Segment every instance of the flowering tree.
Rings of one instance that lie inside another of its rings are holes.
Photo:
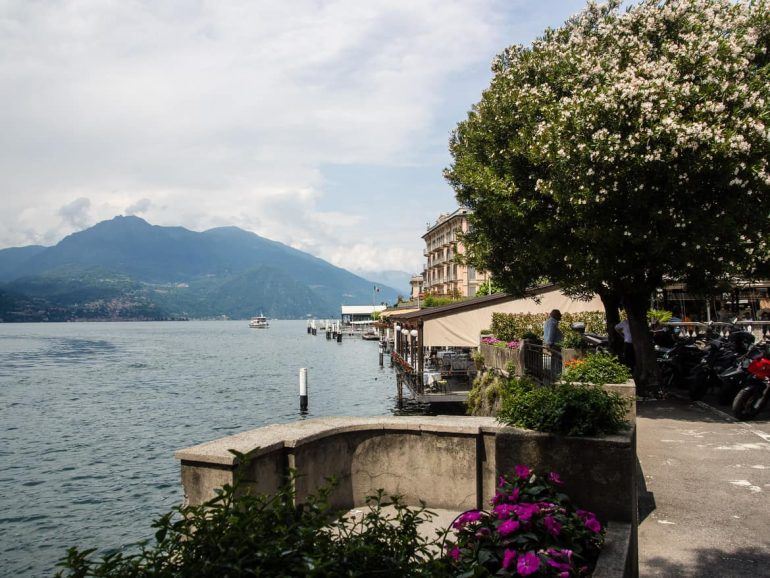
[[[770,129],[770,14],[767,1],[745,2],[725,0],[645,0],[623,12],[616,0],[602,6],[592,4],[557,30],[549,30],[529,47],[511,46],[495,59],[491,85],[456,130],[449,143],[454,162],[445,173],[460,202],[474,209],[472,232],[468,233],[469,261],[491,272],[508,291],[519,293],[543,275],[574,294],[597,292],[604,300],[622,299],[627,311],[637,359],[637,379],[640,386],[651,385],[657,379],[646,314],[651,293],[667,280],[680,280],[699,287],[710,287],[735,275],[752,276],[769,255]]]

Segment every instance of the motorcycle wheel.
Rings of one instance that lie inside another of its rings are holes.
[[[665,390],[671,391],[678,383],[678,377],[677,372],[672,366],[668,365],[663,365],[660,370],[660,386]]]
[[[756,416],[759,412],[761,408],[757,407],[756,403],[762,396],[762,392],[755,388],[744,388],[738,393],[733,401],[732,408],[733,414],[735,418],[742,421],[750,419]]]

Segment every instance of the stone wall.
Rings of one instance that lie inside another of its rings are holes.
[[[245,481],[258,491],[271,493],[287,480],[290,468],[298,473],[295,483],[298,502],[326,482],[326,477],[335,476],[339,482],[331,497],[332,504],[342,510],[363,506],[367,497],[382,488],[387,494],[401,494],[407,504],[418,505],[422,499],[429,507],[458,511],[487,507],[494,493],[499,472],[510,473],[516,463],[525,463],[542,472],[558,471],[566,483],[565,491],[580,505],[596,512],[599,517],[617,528],[629,528],[614,536],[615,543],[628,544],[622,562],[630,559],[629,568],[635,567],[636,537],[636,445],[634,428],[626,434],[599,438],[569,438],[502,426],[489,417],[412,416],[372,418],[323,418],[261,428],[178,451],[175,456],[180,460],[186,501],[197,505],[214,495],[214,490],[232,481],[239,466],[229,449],[252,454],[252,459],[243,473]]]

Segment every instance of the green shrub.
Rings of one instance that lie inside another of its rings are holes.
[[[450,304],[455,302],[459,300],[450,296],[443,296],[429,295],[424,298],[423,302],[423,306],[427,308],[433,307],[437,307]]]
[[[563,340],[561,344],[563,348],[579,349],[583,348],[584,344],[583,339],[581,334],[575,331],[569,329],[564,332],[564,336]]]
[[[602,353],[592,353],[581,359],[574,360],[566,363],[561,379],[566,382],[577,382],[598,385],[602,385],[610,383],[625,383],[631,376],[630,370],[625,365],[621,364],[614,355]]]
[[[668,322],[673,317],[673,313],[671,311],[654,309],[650,309],[647,314],[647,318],[650,325],[662,324]]]
[[[503,400],[502,407],[497,418],[502,424],[545,432],[571,436],[591,436],[616,433],[628,426],[625,418],[628,402],[616,393],[605,391],[598,386],[564,383],[551,387],[522,388]]]
[[[467,414],[472,415],[481,415],[485,416],[496,415],[507,398],[537,386],[535,382],[526,377],[518,378],[504,378],[490,371],[478,375],[474,381],[467,400]]]
[[[74,578],[99,577],[130,578],[180,577],[215,578],[306,576],[321,577],[386,575],[419,577],[448,576],[447,561],[441,557],[440,539],[429,540],[420,536],[419,527],[431,519],[431,514],[423,508],[407,507],[397,498],[386,499],[381,492],[368,499],[368,507],[360,518],[339,517],[329,504],[330,484],[295,507],[295,493],[288,484],[273,496],[249,494],[236,485],[226,486],[211,500],[200,506],[180,507],[158,519],[153,525],[156,530],[154,545],[144,547],[136,554],[111,553],[100,560],[91,559],[95,549],[80,550],[72,547],[60,565],[64,568],[57,576]],[[393,513],[382,512],[386,506],[393,506]]]
[[[491,329],[494,335],[501,340],[508,341],[525,338],[527,334],[531,334],[542,340],[544,324],[550,313],[542,313],[512,314],[499,312],[492,315],[492,324]],[[570,324],[577,322],[583,322],[586,327],[586,331],[601,334],[606,333],[605,313],[598,311],[593,312],[563,313],[559,326],[564,335],[571,331]]]

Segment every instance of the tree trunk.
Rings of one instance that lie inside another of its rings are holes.
[[[659,375],[653,341],[647,319],[647,312],[649,304],[649,296],[645,294],[623,295],[623,302],[625,306],[632,338],[635,357],[635,363],[634,378],[638,392],[642,395],[653,395],[659,391]]]
[[[606,327],[610,350],[619,357],[623,354],[623,339],[615,328],[620,321],[619,306],[620,308],[620,297],[615,293],[599,293],[600,298],[604,306],[606,322]]]

